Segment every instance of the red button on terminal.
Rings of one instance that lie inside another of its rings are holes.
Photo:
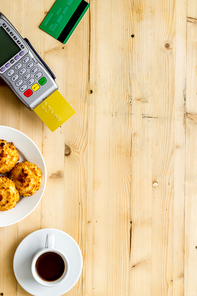
[[[26,97],[30,97],[33,93],[34,92],[30,89],[29,89],[25,91],[24,94]]]

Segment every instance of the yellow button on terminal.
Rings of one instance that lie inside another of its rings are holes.
[[[32,87],[32,89],[34,92],[38,90],[40,87],[36,82]]]

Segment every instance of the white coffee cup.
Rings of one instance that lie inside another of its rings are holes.
[[[32,260],[31,267],[31,271],[34,278],[38,283],[45,286],[50,287],[57,285],[61,283],[65,280],[68,275],[70,269],[70,265],[68,260],[65,254],[59,250],[54,247],[55,243],[54,234],[52,233],[48,233],[46,237],[45,248],[42,249],[37,252],[34,256]]]

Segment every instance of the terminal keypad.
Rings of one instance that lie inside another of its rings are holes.
[[[25,97],[30,97],[35,92],[39,90],[47,81],[46,77],[44,77],[42,72],[39,69],[39,68],[36,63],[31,57],[27,55],[11,68],[9,70],[6,75],[12,80],[10,81],[15,82],[15,86],[20,88],[18,89],[23,93]]]

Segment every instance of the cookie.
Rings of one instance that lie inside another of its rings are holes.
[[[14,142],[8,142],[5,140],[0,140],[0,174],[6,173],[10,172],[15,165],[19,159],[19,154],[16,148],[13,143]]]
[[[19,193],[16,188],[14,182],[8,178],[4,176],[1,176],[0,179],[0,211],[6,211],[12,209],[16,205],[19,200]]]
[[[24,162],[17,163],[14,168],[13,168],[9,174],[9,178],[14,182],[18,191],[20,195],[25,196],[30,196],[40,189],[42,177],[42,173],[40,169],[34,164],[30,162],[26,161],[22,161]]]

